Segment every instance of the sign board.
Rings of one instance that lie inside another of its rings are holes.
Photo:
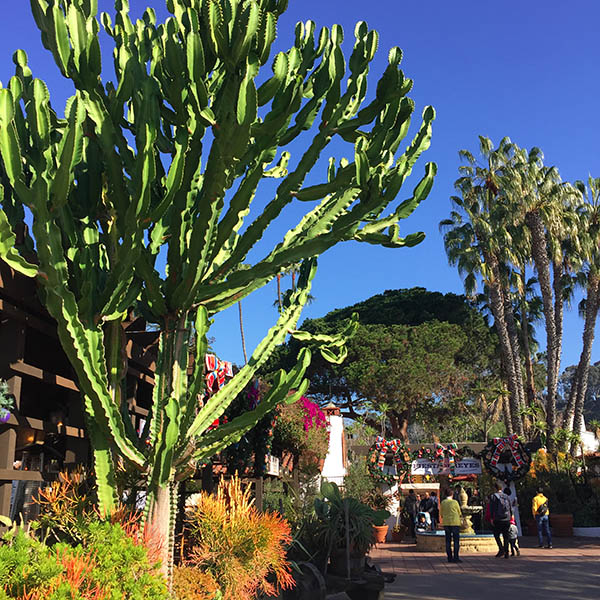
[[[280,461],[278,457],[268,454],[266,457],[266,465],[265,472],[267,475],[280,476]]]
[[[411,475],[448,475],[451,473],[447,458],[442,463],[424,458],[412,460],[411,471]],[[480,459],[474,458],[464,458],[455,462],[454,475],[482,474]]]

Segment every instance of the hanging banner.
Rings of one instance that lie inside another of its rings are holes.
[[[444,459],[443,463],[425,458],[412,460],[411,469],[411,475],[449,475],[451,471],[448,457]],[[458,475],[481,474],[482,472],[480,459],[474,458],[467,458],[455,461],[453,475]]]

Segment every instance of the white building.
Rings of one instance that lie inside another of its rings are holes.
[[[323,409],[329,425],[329,445],[328,452],[325,459],[321,473],[322,479],[335,483],[339,486],[343,485],[344,478],[346,474],[346,447],[343,418],[339,408],[331,403]]]

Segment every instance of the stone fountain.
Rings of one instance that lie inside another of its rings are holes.
[[[468,497],[464,489],[461,487],[459,495],[459,503],[463,517],[459,531],[461,534],[474,535],[475,533],[472,523],[472,515],[482,512],[483,508],[480,506],[471,506],[467,505]]]

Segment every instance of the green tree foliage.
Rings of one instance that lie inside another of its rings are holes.
[[[317,334],[331,331],[352,314],[357,312],[360,323],[357,333],[348,343],[348,358],[342,365],[333,365],[316,358],[309,369],[310,383],[309,393],[323,402],[332,400],[346,411],[345,415],[358,418],[371,406],[381,407],[385,404],[393,436],[406,436],[406,428],[420,407],[422,417],[430,417],[450,400],[474,395],[476,386],[498,387],[497,370],[496,339],[483,316],[474,305],[462,296],[427,291],[421,287],[407,290],[391,290],[350,307],[333,311],[323,318],[305,321],[302,327]],[[270,367],[292,363],[300,346],[293,340],[279,350]]]

